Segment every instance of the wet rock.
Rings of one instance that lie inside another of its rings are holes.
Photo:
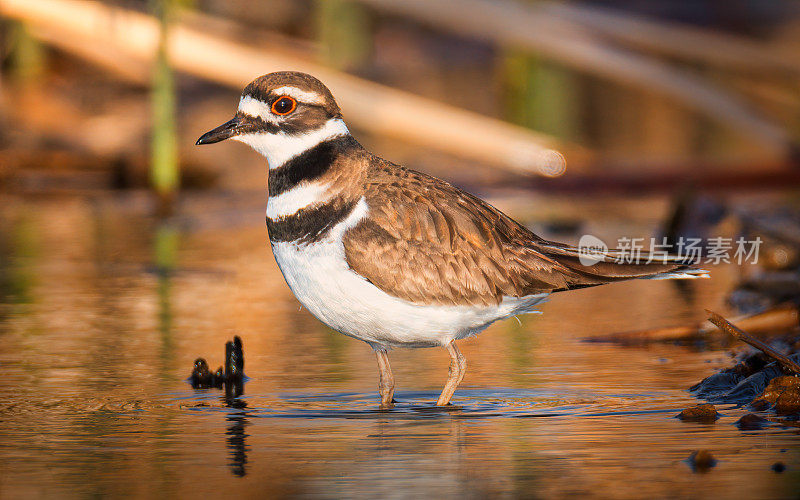
[[[708,377],[690,389],[696,397],[715,403],[749,404],[756,410],[765,410],[774,406],[777,401],[777,396],[787,388],[777,385],[771,397],[765,399],[761,396],[766,392],[769,397],[768,386],[773,379],[780,379],[784,384],[787,379],[797,379],[797,377],[785,377],[785,369],[771,357],[759,352],[744,356],[735,366],[721,371]],[[797,348],[792,345],[800,343],[800,339],[796,335],[780,339],[774,339],[769,343],[772,348],[782,352],[791,352]],[[786,395],[782,408],[785,414],[794,414],[800,411],[797,407],[797,399]],[[796,363],[800,363],[800,352],[786,356]]]
[[[800,413],[800,379],[793,376],[780,376],[771,380],[764,390],[759,396],[755,398],[751,404],[755,408],[767,408],[772,407],[779,415],[789,415]]]
[[[682,420],[688,421],[712,423],[718,419],[719,415],[714,405],[712,404],[702,404],[687,408],[681,411],[676,417]]]
[[[779,415],[785,416],[790,415],[800,414],[800,391],[796,388],[792,388],[790,389],[786,389],[778,398],[774,406],[775,412]]]
[[[690,466],[694,472],[706,472],[716,465],[717,461],[711,453],[707,450],[698,450],[693,452],[688,459]]]
[[[741,430],[759,430],[764,428],[768,421],[762,417],[753,413],[748,413],[740,418],[736,423],[737,427]]]
[[[780,395],[782,393],[787,389],[791,389],[796,390],[800,389],[800,379],[793,376],[780,376],[771,380],[767,387],[766,387],[762,396],[770,402],[774,403]]]
[[[771,380],[782,373],[780,369],[776,366],[770,366],[759,372],[753,374],[741,381],[733,388],[724,395],[723,400],[727,402],[743,403],[752,401],[755,398],[764,390]]]
[[[766,401],[762,399],[755,399],[750,403],[750,407],[756,411],[765,411],[769,409],[771,405]]]
[[[712,375],[690,388],[690,391],[695,392],[695,396],[699,398],[708,399],[719,397],[719,395],[724,394],[737,384],[743,378],[739,375],[732,373],[723,371]]]
[[[771,467],[772,470],[777,473],[781,473],[785,471],[786,467],[784,463],[782,462],[775,462]]]
[[[746,356],[734,366],[723,370],[708,377],[689,389],[696,397],[716,402],[736,403],[740,404],[749,403],[755,397],[761,393],[771,379],[782,374],[781,368],[773,365],[767,366],[771,361],[761,353],[757,353]]]

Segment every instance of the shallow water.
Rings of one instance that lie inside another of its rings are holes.
[[[395,350],[390,353],[398,389],[396,410],[378,411],[375,358],[366,344],[330,332],[299,306],[286,287],[266,246],[261,192],[189,196],[169,226],[145,217],[146,199],[135,194],[0,199],[0,496],[191,496],[411,497],[562,497],[575,494],[602,498],[691,497],[796,498],[800,488],[800,452],[797,429],[772,426],[760,431],[740,432],[733,423],[747,410],[721,406],[723,417],[713,424],[687,423],[673,418],[682,407],[697,403],[685,388],[731,362],[727,351],[700,346],[655,345],[629,348],[580,341],[590,335],[684,323],[701,318],[705,307],[723,310],[724,295],[737,271],[729,267],[714,268],[714,278],[680,288],[667,281],[628,283],[555,295],[539,314],[497,323],[475,339],[461,343],[470,368],[449,409],[432,406],[447,373],[447,356],[441,349]],[[243,338],[248,379],[242,396],[228,399],[220,390],[193,390],[186,381],[194,357],[205,357],[213,369],[222,364],[225,342],[235,334]],[[649,236],[665,205],[651,202],[587,211],[586,202],[565,201],[564,205],[592,219],[597,227]],[[709,449],[720,462],[707,473],[693,473],[686,459],[696,449]],[[772,473],[770,466],[779,460],[789,467],[783,474]]]

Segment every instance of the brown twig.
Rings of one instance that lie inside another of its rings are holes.
[[[720,331],[717,326],[704,321],[698,324],[683,326],[674,326],[650,329],[613,333],[607,335],[590,337],[584,340],[591,342],[608,342],[635,345],[657,342],[701,340],[706,339]],[[782,304],[757,314],[739,316],[731,319],[741,328],[746,329],[752,334],[769,334],[774,335],[795,329],[798,324],[798,308],[793,304]]]
[[[753,337],[744,331],[734,325],[720,315],[711,311],[706,309],[706,311],[709,315],[709,320],[723,331],[728,333],[737,339],[746,343],[760,350],[770,357],[774,359],[787,369],[797,374],[800,374],[800,366],[786,356],[778,352],[763,342]]]

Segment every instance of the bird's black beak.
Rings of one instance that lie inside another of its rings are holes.
[[[213,144],[238,135],[241,131],[242,122],[239,117],[234,117],[234,118],[220,126],[204,134],[197,140],[196,145]]]

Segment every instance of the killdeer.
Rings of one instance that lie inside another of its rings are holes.
[[[386,409],[393,404],[394,381],[386,351],[393,347],[444,347],[451,358],[449,376],[436,405],[447,405],[465,373],[466,361],[454,342],[477,334],[495,321],[533,311],[551,293],[636,278],[686,278],[706,275],[673,256],[646,263],[618,264],[613,251],[602,254],[595,265],[582,265],[578,248],[541,238],[484,201],[434,177],[402,167],[369,152],[354,139],[331,92],[317,78],[298,72],[275,72],[258,78],[245,87],[234,118],[198,138],[197,145],[232,139],[243,142],[267,158],[269,170],[266,221],[273,254],[289,288],[304,307],[332,329],[370,344],[378,356],[380,405]]]

